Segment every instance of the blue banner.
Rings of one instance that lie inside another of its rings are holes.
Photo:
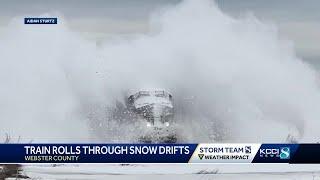
[[[312,163],[320,163],[320,144],[243,144],[239,143],[235,144],[230,144],[222,143],[220,144],[0,144],[0,163],[90,163],[293,163],[291,164],[303,163],[307,164]]]
[[[0,144],[0,163],[187,163],[194,151],[197,145],[195,144]]]
[[[253,161],[251,162],[254,163],[289,163],[292,159],[294,156],[299,146],[300,145],[294,144],[262,144],[255,156]]]

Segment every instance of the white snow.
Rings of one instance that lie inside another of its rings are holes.
[[[167,99],[162,97],[150,96],[143,96],[145,97],[141,97],[136,100],[135,103],[134,102],[136,108],[138,108],[142,107],[146,105],[153,104],[157,104],[165,106],[172,108],[173,108],[173,106],[171,102]]]

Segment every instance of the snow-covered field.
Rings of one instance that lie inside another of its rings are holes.
[[[53,167],[50,165],[26,165],[22,168],[24,169],[23,174],[36,179],[117,179],[132,179],[151,178],[155,180],[158,179],[275,179],[273,180],[282,179],[308,179],[313,180],[320,179],[320,165],[299,165],[277,164],[219,164],[215,165],[205,164],[122,164],[124,165],[116,164],[83,164],[81,165],[60,165]]]
[[[285,180],[295,180],[299,179],[308,180],[320,180],[320,166],[318,165],[267,164],[77,164],[59,165],[43,164],[39,165],[31,164],[25,164],[22,168],[22,175],[34,179],[148,179],[190,179],[221,179],[225,180],[232,179],[263,179],[267,180],[271,179],[278,180],[278,179]]]

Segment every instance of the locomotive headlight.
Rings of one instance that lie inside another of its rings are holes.
[[[168,126],[171,124],[169,122],[165,122],[165,126],[169,127]]]
[[[151,123],[149,122],[147,122],[147,127],[151,127]]]

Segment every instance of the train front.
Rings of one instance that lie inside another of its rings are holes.
[[[152,143],[173,143],[177,141],[175,124],[173,120],[174,120],[174,111],[172,95],[164,90],[142,90],[130,96],[129,96],[128,100],[130,109],[135,113],[142,122],[142,126],[145,126],[144,131],[139,139],[140,142]]]

